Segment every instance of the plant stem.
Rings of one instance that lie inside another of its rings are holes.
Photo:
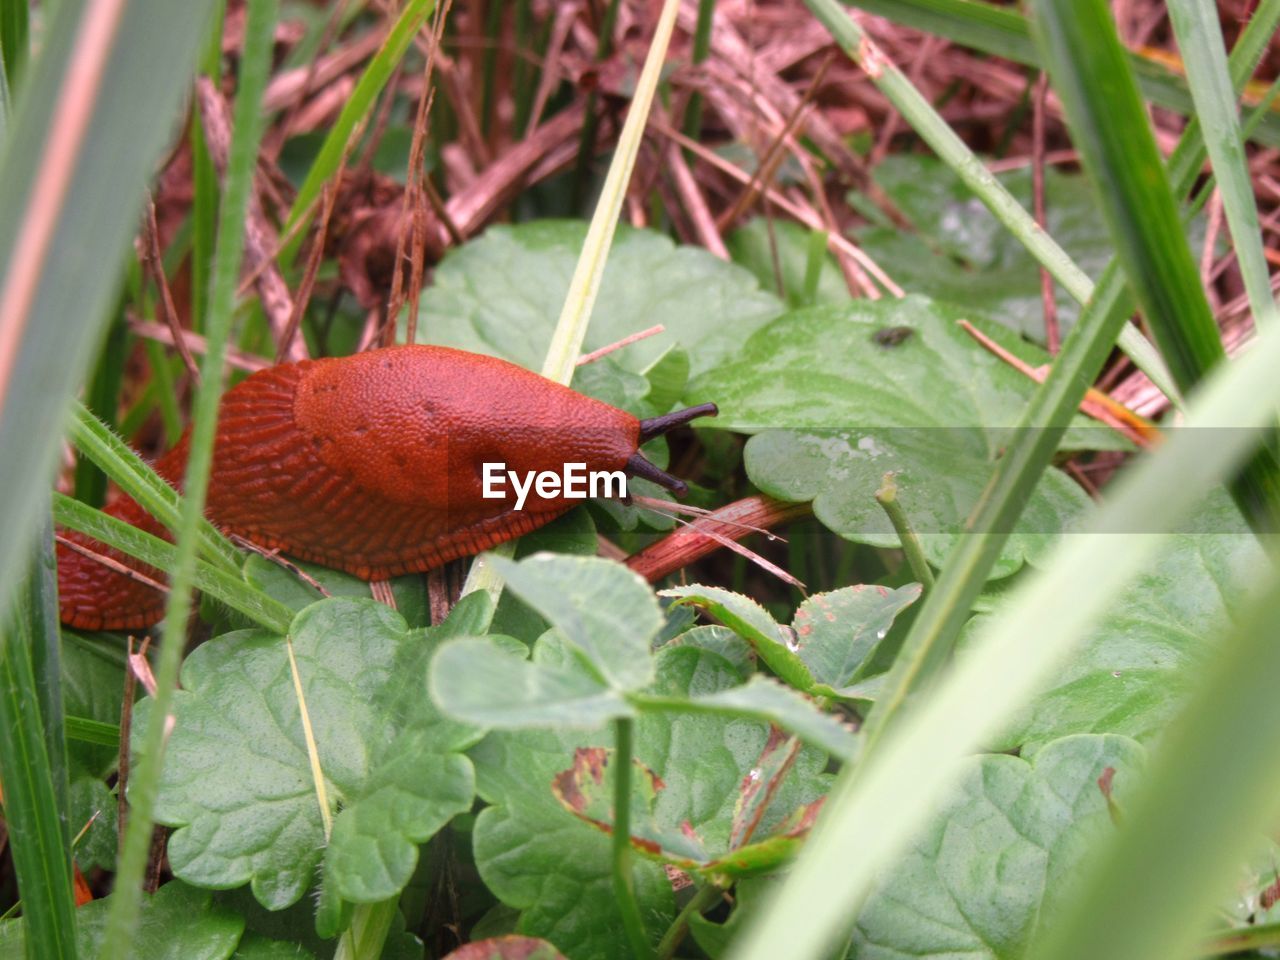
[[[716,904],[723,897],[724,889],[713,882],[709,881],[700,888],[680,912],[659,943],[657,953],[658,960],[670,960],[686,934],[692,916],[699,915]]]
[[[897,498],[897,489],[892,472],[883,474],[882,483],[875,496],[877,501],[888,517],[898,535],[902,548],[915,577],[922,585],[925,592],[931,591],[935,584],[934,576],[925,556],[920,542]]]
[[[141,755],[130,782],[131,813],[120,859],[102,950],[103,960],[122,960],[131,955],[141,906],[141,880],[149,853],[165,743],[165,732],[185,643],[199,541],[197,533],[204,506],[223,376],[223,358],[232,316],[244,241],[244,226],[262,127],[261,100],[268,76],[278,10],[276,0],[249,0],[225,189],[220,217],[207,322],[208,346],[202,370],[202,381],[195,398],[192,433],[179,532],[165,619],[166,630],[159,657],[153,721],[143,733]]]
[[[383,948],[398,907],[398,896],[387,900],[370,904],[360,904],[355,907],[350,927],[341,935],[338,947],[334,955],[334,960],[378,960],[383,954]]]
[[[614,804],[614,819],[612,839],[612,868],[614,892],[633,957],[646,960],[654,955],[644,928],[634,889],[630,827],[631,785],[634,721],[629,718],[619,718],[614,721],[615,749],[613,764]]]
[[[695,66],[704,63],[709,56],[711,45],[711,30],[714,12],[715,0],[699,0],[698,12],[693,41],[692,61]],[[700,136],[704,103],[701,91],[695,89],[690,97],[686,111],[683,127],[685,133],[690,139],[698,140]]]

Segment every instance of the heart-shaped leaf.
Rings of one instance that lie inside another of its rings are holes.
[[[1241,609],[1252,572],[1267,561],[1263,551],[1226,494],[1220,492],[1205,503],[1186,531],[1172,537],[1154,564],[1130,584],[1070,660],[1055,676],[1052,686],[1035,698],[994,746],[1030,754],[1045,743],[1071,733],[1119,733],[1145,741],[1153,740],[1164,730],[1198,680],[1197,669],[1232,625],[1230,611]]]
[[[258,629],[222,635],[196,649],[185,662],[156,810],[157,821],[175,827],[167,852],[175,875],[197,885],[224,888],[249,882],[258,901],[276,910],[295,902],[313,884],[316,865],[325,858],[325,876],[346,901],[373,902],[393,896],[408,882],[417,861],[417,847],[457,814],[470,808],[473,792],[471,763],[458,752],[479,737],[474,729],[440,717],[426,694],[427,664],[436,644],[450,630],[409,631],[400,615],[372,601],[336,598],[313,604],[296,617],[290,631],[330,802],[339,808],[327,849],[284,637]],[[150,718],[151,701],[141,702],[136,715],[135,742]]]
[[[659,232],[620,227],[613,242],[584,349],[595,350],[662,322],[667,334],[636,342],[610,356],[629,371],[642,372],[676,342],[687,351],[695,374],[736,353],[744,336],[781,311],[780,301],[761,290],[752,274],[695,247],[678,247]],[[424,291],[418,327],[421,340],[499,356],[538,370],[562,306],[585,237],[587,224],[577,221],[543,221],[490,228],[479,238],[451,251],[435,270],[433,286]]]
[[[1036,384],[984,350],[957,323],[963,313],[914,295],[898,301],[853,301],[841,308],[823,307],[792,312],[766,325],[749,339],[737,359],[699,377],[690,388],[691,399],[717,401],[722,415],[709,426],[759,433],[745,447],[747,475],[768,494],[787,501],[813,501],[815,515],[824,525],[848,539],[883,546],[897,545],[897,537],[874,496],[887,472],[895,475],[899,501],[933,562],[940,565],[979,498]],[[1036,487],[994,573],[1008,576],[1061,530],[1088,504],[1084,493],[1062,473],[1050,469]],[[1074,448],[1115,446],[1112,432],[1077,418],[1065,441]],[[989,324],[984,331],[1012,352],[1037,365],[1046,358],[1007,330]]]
[[[198,889],[174,880],[143,900],[138,930],[130,945],[130,957],[134,960],[228,960],[236,950],[245,927],[245,918],[214,902],[212,891]],[[88,903],[76,910],[76,941],[78,954],[83,957],[97,957],[105,932],[112,898],[106,897]],[[18,958],[25,957],[25,920],[12,920],[0,924],[0,956]]]
[[[544,616],[589,663],[601,680],[620,690],[635,690],[649,683],[652,677],[650,642],[664,624],[661,612],[653,593],[643,579],[620,564],[599,558],[573,557],[539,554],[519,562],[491,556],[490,561],[515,594]]]

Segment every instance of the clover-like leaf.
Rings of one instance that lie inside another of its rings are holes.
[[[492,556],[493,568],[505,578],[508,588],[544,616],[589,663],[603,681],[619,690],[633,690],[645,686],[653,677],[649,643],[662,627],[663,618],[654,594],[643,579],[617,562],[602,559],[539,554],[518,563]]]
[[[1220,491],[1208,500],[1185,531],[1171,537],[1156,561],[1127,587],[1068,662],[1055,673],[1053,682],[1028,705],[993,746],[999,749],[1019,748],[1025,756],[1051,740],[1073,733],[1120,733],[1145,742],[1157,738],[1177,712],[1198,679],[1196,666],[1210,656],[1219,638],[1230,630],[1232,610],[1241,609],[1252,572],[1266,563],[1265,554],[1226,494]]]
[[[224,888],[250,882],[257,901],[276,910],[292,904],[312,885],[316,865],[325,857],[325,878],[346,901],[366,902],[387,899],[407,884],[417,860],[417,846],[472,803],[471,763],[459,752],[478,738],[476,729],[442,718],[426,695],[427,663],[436,643],[449,630],[409,631],[399,614],[371,601],[336,598],[313,604],[296,617],[290,630],[329,800],[339,808],[327,850],[284,638],[258,629],[219,636],[196,649],[185,662],[156,810],[157,821],[176,827],[167,848],[174,875],[194,884]],[[150,721],[150,701],[141,702],[137,711],[136,731]]]
[[[897,545],[897,537],[874,496],[886,473],[894,473],[901,505],[923,542],[930,561],[941,564],[980,496],[1036,384],[981,348],[957,323],[965,314],[916,295],[897,301],[853,301],[841,308],[823,307],[792,312],[764,326],[747,341],[737,359],[699,377],[690,388],[690,399],[717,401],[722,415],[708,426],[755,433],[744,450],[747,475],[768,494],[789,501],[813,501],[816,518],[844,538],[880,546]],[[1088,504],[1083,491],[1059,471],[1049,469],[1033,492],[994,573],[1007,576],[1040,550]],[[1115,446],[1117,438],[1108,430],[1076,418],[1064,443],[1074,448]],[[1035,364],[1045,357],[1009,331],[992,324],[983,329],[1006,348]]]
[[[1124,737],[1081,735],[1058,740],[1045,747],[1030,761],[1001,754],[974,758],[954,795],[908,852],[884,873],[859,916],[849,956],[864,960],[886,960],[891,957],[952,958],[959,956],[997,960],[1022,960],[1041,923],[1056,915],[1054,907],[1073,891],[1072,880],[1092,840],[1115,829],[1099,781],[1110,768],[1112,786],[1121,798],[1136,785],[1144,755],[1142,747]]]
[[[554,726],[596,728],[607,720],[635,713],[620,693],[586,673],[542,662],[539,654],[544,647],[536,647],[532,663],[509,644],[513,643],[526,652],[522,644],[509,638],[475,637],[455,639],[441,646],[432,662],[430,694],[446,715],[495,730]]]
[[[660,322],[667,326],[667,334],[637,342],[610,356],[629,371],[642,372],[677,341],[688,353],[695,375],[735,353],[745,335],[781,311],[780,301],[762,290],[750,273],[695,247],[677,247],[661,233],[622,226],[614,239],[584,349],[603,347]],[[560,311],[586,235],[586,224],[579,221],[543,221],[490,228],[479,238],[451,251],[435,270],[433,286],[424,291],[418,327],[420,340],[499,356],[538,370]]]
[[[216,902],[211,891],[201,890],[178,881],[171,881],[143,900],[138,928],[130,947],[130,960],[228,960],[236,949],[245,928],[245,919]],[[76,910],[76,945],[81,957],[96,957],[105,935],[112,898],[108,897],[89,902]],[[18,958],[25,957],[25,921],[12,920],[0,924],[0,956]]]
[[[792,686],[811,694],[829,697],[849,697],[862,694],[850,686],[860,678],[873,653],[889,631],[897,615],[920,596],[920,585],[912,584],[892,590],[876,585],[858,585],[811,597],[800,606],[790,627],[778,624],[759,604],[747,597],[721,588],[698,585],[675,587],[661,593],[678,599],[677,603],[698,605],[749,642],[766,665]]]
[[[568,956],[628,958],[610,880],[610,839],[565,810],[552,793],[553,778],[571,764],[578,748],[610,748],[613,742],[609,730],[584,735],[560,730],[492,733],[470,753],[476,763],[478,793],[494,805],[482,812],[475,826],[476,861],[487,886],[506,903],[521,910],[516,932],[547,939]],[[728,849],[744,779],[757,767],[771,736],[771,724],[737,715],[644,710],[636,721],[634,757],[666,784],[652,806],[654,821],[666,829],[688,823],[709,850]],[[661,649],[652,694],[673,702],[698,700],[732,688],[741,681],[736,666],[710,650],[681,645]],[[757,825],[758,836],[767,836],[792,814],[823,796],[830,785],[823,753],[807,747],[799,751],[789,774],[777,784],[773,800]],[[674,916],[670,883],[656,865],[640,859],[635,870],[637,894],[645,922],[655,940]],[[549,647],[547,662],[561,662],[569,669],[585,670],[563,647],[563,641],[551,634],[538,642]]]

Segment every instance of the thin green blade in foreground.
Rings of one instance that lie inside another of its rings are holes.
[[[1273,825],[1280,808],[1280,766],[1274,761],[1280,746],[1280,697],[1276,697],[1275,682],[1280,670],[1280,578],[1272,572],[1267,591],[1227,640],[1221,656],[1204,672],[1199,692],[1163,739],[1159,753],[1137,799],[1127,807],[1121,833],[1110,843],[1103,859],[1079,878],[1081,894],[1053,927],[1059,935],[1031,954],[1044,960],[1164,960],[1202,955],[1203,939],[1216,906],[1229,891],[1240,865]]]
[[[170,592],[166,602],[165,631],[156,669],[155,709],[162,718],[169,715],[185,641],[200,540],[198,533],[205,503],[222,382],[224,354],[232,317],[244,242],[244,227],[263,123],[260,104],[269,74],[278,9],[277,0],[248,0],[223,203],[221,210],[206,324],[207,348],[195,401],[177,539],[176,560],[170,571]],[[163,721],[146,729],[141,758],[128,784],[131,811],[119,859],[115,886],[102,949],[102,957],[122,960],[131,955],[141,909],[141,882],[148,855],[165,740]]]
[[[966,757],[1004,726],[1068,654],[1132,576],[1147,564],[1171,527],[1212,488],[1232,475],[1273,421],[1280,390],[1274,371],[1280,362],[1280,329],[1272,329],[1240,360],[1209,378],[1192,403],[1186,427],[1123,476],[1084,533],[1067,537],[1042,573],[1030,578],[925,701],[885,732],[881,743],[835,791],[822,820],[769,909],[744,931],[732,956],[736,960],[765,960],[784,955],[797,960],[822,956],[841,941],[881,871],[904,849],[955,783]],[[1136,529],[1151,531],[1141,537],[1111,533]]]
[[[0,493],[6,508],[0,514],[0,584],[17,582],[50,480],[70,395],[81,381],[115,293],[120,261],[134,232],[144,183],[160,154],[184,89],[211,0],[124,0],[95,4],[62,0],[49,24],[40,56],[25,68],[20,99],[6,138],[0,172],[0,266],[0,420]],[[80,28],[89,11],[100,17],[115,11],[120,15],[97,31]],[[80,81],[70,79],[72,67],[80,71]],[[36,197],[49,197],[50,203],[38,206]]]
[[[1226,356],[1188,245],[1148,120],[1105,0],[1035,0],[1033,26],[1057,93],[1063,102],[1074,142],[1098,191],[1121,263],[1178,386],[1187,391]],[[1276,503],[1280,503],[1280,466],[1268,447],[1261,450],[1231,489],[1246,518],[1258,529],[1274,527]]]
[[[57,640],[57,621],[49,622],[50,606],[56,611],[52,573],[52,536],[46,527],[46,541],[27,576],[20,581],[19,596],[0,628],[0,775],[4,788],[4,808],[26,928],[26,954],[29,960],[74,960],[76,953],[70,841],[66,817],[68,792],[60,699],[41,692],[34,663],[57,670],[57,661],[38,655],[50,629]]]

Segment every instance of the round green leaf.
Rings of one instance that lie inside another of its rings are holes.
[[[621,226],[614,239],[584,348],[592,351],[662,322],[667,333],[635,343],[610,356],[628,370],[640,372],[677,342],[688,352],[694,374],[711,368],[736,351],[744,336],[780,312],[781,303],[760,289],[755,279],[746,271],[695,247],[678,247],[660,233]],[[500,356],[532,369],[539,369],[566,294],[588,227],[581,221],[539,221],[512,227],[492,227],[480,237],[450,252],[436,269],[432,286],[424,291],[418,327],[420,340]]]

